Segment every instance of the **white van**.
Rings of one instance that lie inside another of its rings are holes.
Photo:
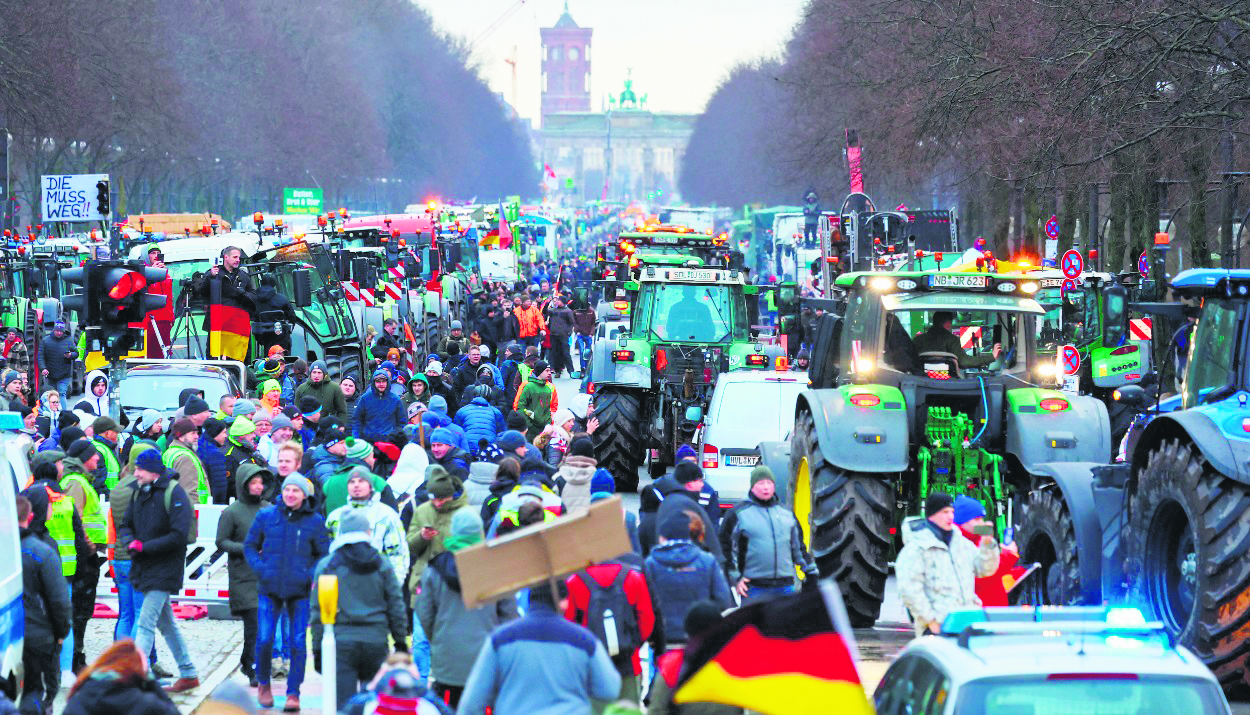
[[[22,659],[24,636],[24,620],[22,568],[19,528],[16,513],[16,494],[29,480],[29,466],[24,453],[26,442],[18,442],[13,432],[0,432],[0,534],[0,686],[16,703],[23,674]],[[15,412],[0,412],[0,429],[14,430],[21,427],[21,416]]]

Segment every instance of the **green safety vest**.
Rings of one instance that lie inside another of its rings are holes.
[[[74,504],[68,496],[60,495],[60,499],[54,499],[54,492],[49,491],[49,505],[46,523],[49,534],[56,543],[61,562],[62,575],[68,578],[76,575],[76,553],[75,538],[73,526]]]
[[[162,458],[162,462],[167,468],[174,469],[174,462],[184,454],[191,457],[197,473],[197,494],[194,504],[205,504],[205,499],[210,493],[206,478],[206,473],[202,462],[190,448],[180,443],[173,443],[167,449]]]
[[[83,512],[81,516],[87,537],[93,544],[102,545],[107,544],[107,523],[101,507],[99,496],[87,478],[80,474],[73,473],[64,475],[61,482],[63,489],[69,482],[76,482],[81,485],[86,497]]]
[[[100,454],[105,466],[106,472],[106,489],[110,492],[115,488],[119,480],[120,466],[118,459],[112,448],[94,437],[91,441]]]

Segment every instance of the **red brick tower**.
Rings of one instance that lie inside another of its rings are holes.
[[[578,111],[591,111],[590,78],[590,53],[592,29],[579,27],[570,16],[566,0],[564,11],[553,27],[539,29],[543,46],[541,114],[545,115],[555,112]]]

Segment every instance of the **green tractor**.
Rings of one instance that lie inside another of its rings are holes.
[[[791,475],[778,490],[794,510],[822,575],[837,579],[853,626],[870,627],[879,617],[889,566],[901,544],[900,528],[903,518],[919,514],[930,491],[969,495],[981,500],[1000,530],[1011,524],[1020,492],[1027,491],[1031,473],[1044,462],[1109,461],[1112,447],[1106,407],[1095,398],[1060,392],[1057,362],[1038,353],[1038,323],[1046,311],[1037,301],[1038,282],[1018,276],[929,272],[854,272],[837,277],[834,298],[808,302],[827,311],[817,320],[809,389],[799,396],[787,462],[783,445],[760,445],[764,461],[778,474]],[[991,339],[964,345],[954,334],[941,335],[949,318],[954,326],[979,325]]]
[[[772,370],[780,349],[756,342],[751,326],[757,322],[757,295],[761,288],[748,284],[745,272],[734,267],[703,267],[701,261],[689,255],[684,262],[694,266],[667,265],[670,255],[661,263],[640,263],[617,274],[628,277],[615,285],[616,299],[628,301],[630,324],[617,338],[601,340],[593,347],[591,368],[595,387],[595,413],[601,425],[593,436],[600,465],[613,472],[623,490],[635,491],[645,449],[650,453],[648,468],[655,477],[673,463],[679,446],[693,443],[718,375],[732,370]]]

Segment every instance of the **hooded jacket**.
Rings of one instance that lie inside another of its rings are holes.
[[[926,519],[916,519],[903,527],[908,531],[904,546],[896,560],[896,574],[900,599],[913,616],[917,635],[923,634],[929,622],[941,623],[949,612],[956,609],[981,605],[975,591],[975,578],[991,576],[999,567],[1000,547],[994,538],[984,538],[979,547],[975,546],[956,529],[952,531],[949,546],[937,533],[939,529]]]
[[[247,561],[244,546],[248,533],[260,510],[269,504],[260,497],[251,496],[246,486],[248,481],[258,475],[265,478],[267,491],[271,489],[274,476],[270,471],[251,464],[241,466],[236,477],[236,493],[239,497],[224,509],[218,521],[216,537],[216,547],[228,554],[229,595],[231,612],[237,614],[244,611],[258,608],[258,577]]]
[[[321,488],[333,474],[343,467],[346,458],[332,453],[324,444],[314,447],[306,454],[305,459],[312,467],[305,472],[315,485]]]
[[[359,398],[353,420],[353,434],[370,442],[385,440],[391,434],[400,430],[407,421],[406,410],[400,398],[389,391],[390,375],[386,370],[380,369],[374,372],[367,391]],[[387,387],[380,392],[372,382],[381,376],[387,380]]]
[[[50,651],[57,640],[65,638],[69,634],[72,616],[67,581],[62,575],[60,558],[56,550],[27,528],[19,527],[22,564],[23,602],[25,613],[25,638],[27,645]]]
[[[121,678],[112,673],[103,672],[92,675],[66,703],[62,715],[114,715],[121,712],[130,715],[178,715],[180,711],[163,689],[158,681],[152,678]]]
[[[382,503],[380,495],[375,489],[367,499],[359,500],[349,499],[346,504],[331,512],[327,519],[327,525],[332,539],[338,539],[341,535],[338,527],[344,515],[350,511],[362,509],[369,522],[371,534],[369,542],[378,552],[389,561],[395,574],[402,578],[408,573],[410,559],[405,530],[395,508]]]
[[[188,534],[195,514],[185,491],[176,482],[176,472],[166,469],[156,481],[145,486],[136,481],[129,486],[133,493],[130,503],[117,534],[118,542],[129,544],[136,539],[142,543],[142,551],[131,553],[131,582],[140,594],[151,590],[175,593],[182,589]],[[165,490],[173,480],[173,491],[168,511],[165,505]]]
[[[664,622],[665,638],[670,642],[685,642],[684,620],[691,606],[701,600],[711,600],[722,610],[732,607],[734,603],[726,578],[712,555],[690,541],[674,540],[654,547],[645,562],[645,573],[655,601],[658,605]]]
[[[527,437],[532,439],[538,435],[544,427],[552,423],[552,415],[558,406],[554,385],[531,373],[517,396],[516,408],[524,413],[527,419]]]
[[[493,443],[499,434],[506,429],[505,421],[503,415],[499,409],[493,406],[484,397],[474,397],[469,403],[460,408],[454,419],[454,423],[463,429],[469,445],[476,448],[480,440],[484,440],[488,443]]]
[[[810,576],[814,574],[814,566],[806,552],[801,531],[793,512],[780,504],[779,496],[775,494],[766,502],[749,493],[747,499],[737,504],[724,519],[720,534],[721,545],[727,559],[729,575],[734,582],[743,577],[760,586],[793,584],[797,566]]]
[[[407,540],[412,561],[411,576],[408,586],[409,592],[414,592],[420,583],[421,575],[432,558],[445,551],[443,543],[444,536],[450,532],[451,518],[457,510],[468,506],[468,499],[461,489],[453,498],[441,507],[435,507],[433,501],[426,501],[415,508],[407,533]],[[438,531],[430,541],[423,540],[420,535],[423,528],[429,526]]]
[[[546,325],[541,312],[537,305],[531,304],[530,309],[525,309],[519,305],[514,308],[514,313],[518,321],[519,338],[532,338],[537,336],[540,330],[546,330]]]
[[[464,604],[457,565],[453,552],[443,552],[431,560],[421,577],[420,590],[415,602],[415,613],[430,641],[431,649],[431,664],[440,684],[462,686],[467,682],[469,674],[483,643],[498,626],[517,617],[517,603],[515,598],[505,597],[493,603],[468,610]]]
[[[403,398],[403,404],[407,407],[419,401],[428,406],[432,394],[428,377],[422,373],[418,373],[409,378],[406,385],[406,391]],[[424,384],[425,388],[419,398],[412,390],[413,385],[418,382]]]
[[[397,500],[385,479],[371,470],[365,462],[354,459],[344,459],[337,470],[321,484],[320,503],[323,513],[328,514],[346,505],[349,500],[347,485],[353,471],[358,468],[368,471],[373,489],[373,493],[383,505],[393,509],[397,509]]]
[[[315,397],[322,406],[322,419],[329,417],[334,417],[346,423],[350,421],[351,417],[339,382],[330,379],[327,366],[324,361],[318,360],[312,363],[309,370],[320,368],[324,374],[321,382],[314,382],[311,378],[300,385],[295,390],[295,403],[305,396]]]
[[[222,446],[218,445],[213,439],[204,434],[198,442],[196,451],[204,467],[212,498],[212,504],[227,504],[228,484],[231,475],[231,468],[226,459]]]
[[[310,498],[306,498],[298,509],[291,509],[283,503],[261,509],[249,530],[244,546],[247,562],[258,576],[259,592],[276,598],[304,598],[308,596],[315,566],[329,551],[329,535],[321,515],[314,510]]]
[[[703,546],[717,558],[718,563],[724,565],[726,557],[722,548],[722,541],[717,538],[718,531],[716,522],[712,520],[701,503],[701,496],[689,491],[670,474],[655,481],[649,489],[644,489],[640,497],[639,522],[638,533],[643,556],[647,556],[657,543],[657,524],[667,513],[684,509],[690,509],[699,513],[704,522],[706,538]],[[711,505],[719,510],[718,503]]]
[[[581,508],[588,508],[591,502],[590,482],[597,468],[598,464],[594,458],[576,455],[566,456],[555,474],[555,482],[560,491],[560,495],[566,509]]]
[[[71,353],[76,357],[78,353],[77,343],[66,329],[64,337],[56,338],[53,333],[43,338],[39,346],[38,357],[38,367],[42,370],[48,370],[48,379],[54,382],[71,376],[74,358],[67,358],[66,354]]]
[[[107,376],[102,370],[91,370],[85,378],[86,390],[85,397],[75,405],[75,409],[87,409],[97,416],[104,416],[109,414],[109,381]],[[105,387],[104,394],[98,397],[94,394],[92,386],[98,378],[103,378]]]
[[[336,538],[330,547],[330,553],[317,564],[312,582],[312,603],[318,603],[318,576],[326,573],[338,577],[338,603],[334,634],[337,641],[364,643],[386,643],[388,634],[399,644],[407,643],[407,621],[399,579],[389,560],[382,558],[363,532],[352,532]],[[320,652],[323,627],[319,608],[314,607],[310,616],[314,653]]]

